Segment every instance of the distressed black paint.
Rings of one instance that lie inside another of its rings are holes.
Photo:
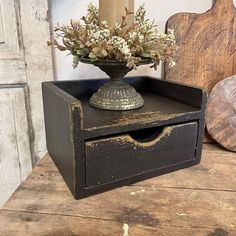
[[[141,109],[129,111],[106,111],[93,108],[88,105],[89,96],[108,80],[96,80],[48,82],[43,84],[44,111],[48,151],[73,194],[77,198],[81,198],[117,187],[125,185],[200,163],[204,125],[204,117],[206,102],[206,92],[198,88],[164,81],[149,77],[137,77],[126,79],[144,96],[145,104]]]

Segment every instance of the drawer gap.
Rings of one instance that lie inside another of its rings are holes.
[[[100,139],[113,137],[119,135],[128,134],[132,136],[133,134],[134,136],[133,138],[135,139],[135,134],[137,131],[137,136],[139,132],[145,132],[145,130],[149,130],[150,128],[150,131],[146,131],[149,132],[151,137],[151,129],[152,129],[154,133],[156,129],[156,134],[157,136],[159,131],[161,135],[161,133],[165,127],[171,127],[180,124],[188,124],[194,122],[195,122],[199,123],[199,119],[194,119],[194,120],[183,122],[177,122],[169,124],[160,124],[162,125],[148,127],[143,129],[133,130],[126,132],[120,132],[110,135],[105,135],[97,137],[92,138],[88,138],[84,140],[87,141],[85,142],[92,141]],[[147,142],[152,140],[145,140],[142,142]],[[139,137],[137,137],[137,141],[139,141],[138,138]],[[153,135],[152,138],[154,138]],[[140,138],[141,140],[143,139],[141,138]],[[141,134],[140,135],[141,137]],[[144,140],[144,137],[143,138]]]

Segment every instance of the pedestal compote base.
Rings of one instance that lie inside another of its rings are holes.
[[[90,105],[96,108],[108,110],[130,110],[142,107],[144,105],[144,101],[142,97],[134,88],[124,81],[124,76],[133,69],[131,69],[126,66],[126,62],[122,62],[110,60],[98,61],[92,61],[89,59],[83,58],[85,59],[81,59],[81,62],[86,63],[92,64],[98,67],[103,71],[110,77],[110,81],[104,85],[99,88],[97,92],[93,94],[90,100]],[[148,64],[150,63],[150,60],[142,60],[139,65]]]

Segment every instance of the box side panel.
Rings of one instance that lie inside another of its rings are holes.
[[[48,84],[43,84],[43,95],[44,111],[45,121],[46,135],[47,145],[48,151],[53,160],[70,189],[73,194],[75,194],[75,163],[74,158],[73,135],[73,125],[71,113],[71,109],[70,102],[63,97],[63,94],[58,93],[58,91],[54,90],[54,85]]]

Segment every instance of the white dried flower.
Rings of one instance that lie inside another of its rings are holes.
[[[134,31],[133,31],[129,33],[129,39],[131,40],[135,40],[137,36],[137,33]]]
[[[98,19],[98,11],[97,7],[90,2],[87,8],[87,15],[82,18],[85,22],[87,24],[93,24],[98,25],[98,20],[95,20],[95,18]]]
[[[96,6],[95,6],[91,1],[88,5],[87,9],[88,13],[93,13],[94,12],[98,13],[98,10]]]
[[[171,61],[169,64],[170,69],[171,68],[175,66],[176,64],[176,62],[175,61]]]
[[[117,36],[114,36],[109,39],[108,44],[109,44],[114,47],[114,48],[118,50],[127,57],[130,57],[131,55],[131,53],[128,45],[126,41],[121,37]]]
[[[87,26],[89,30],[93,33],[97,32],[99,30],[99,26],[92,23],[90,24],[87,25]]]
[[[108,22],[104,20],[102,22],[101,20],[101,24],[100,22],[102,28],[106,28],[105,29],[109,28]]]
[[[139,8],[138,8],[136,13],[134,17],[135,23],[141,23],[143,20],[144,15],[145,17],[146,12],[144,7],[144,3],[143,5],[139,6]]]
[[[166,40],[170,41],[172,44],[176,44],[175,34],[174,33],[174,29],[167,29]]]
[[[93,38],[89,41],[99,43],[101,41],[108,40],[108,39],[110,35],[110,30],[108,29],[105,29],[101,30],[93,30],[91,33],[91,38]]]

